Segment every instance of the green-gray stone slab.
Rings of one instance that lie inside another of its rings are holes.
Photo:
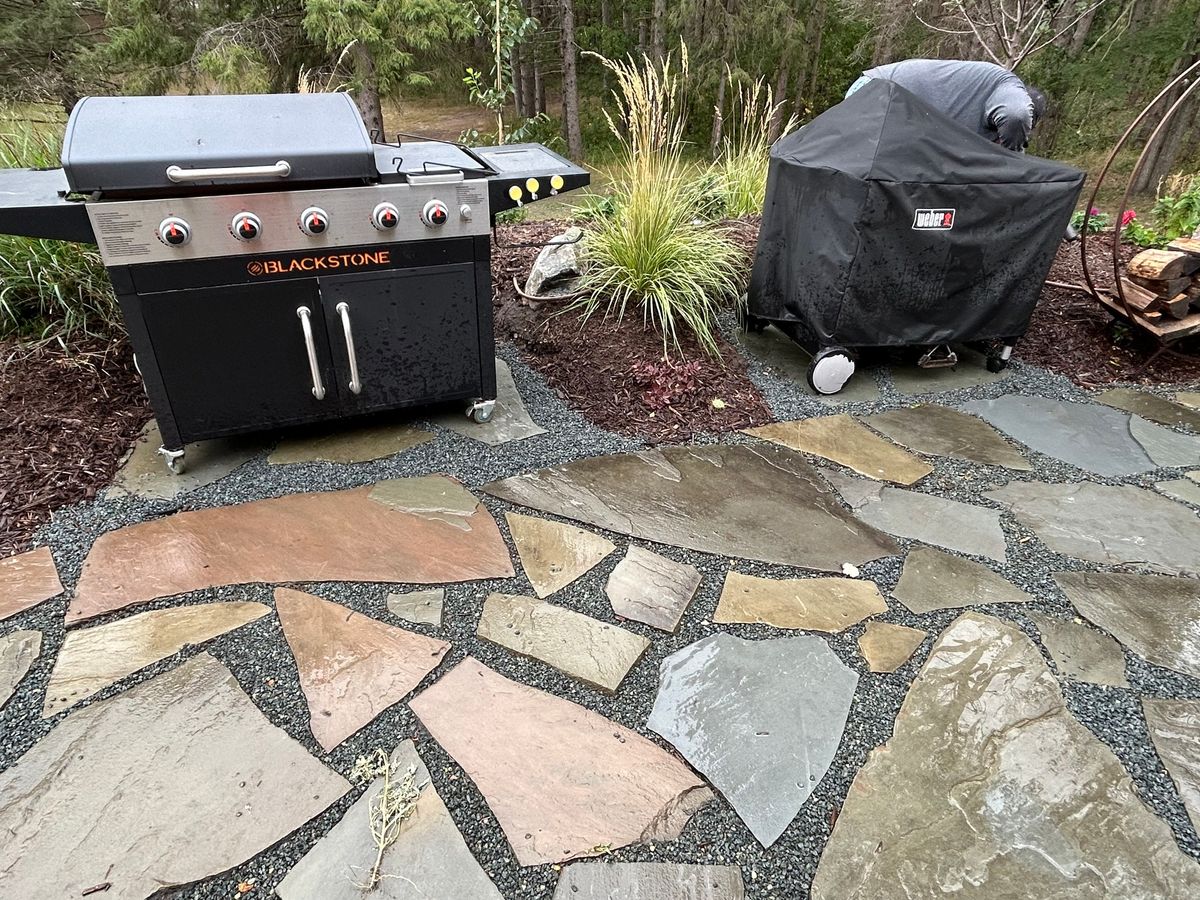
[[[1036,626],[1057,670],[1066,678],[1098,685],[1129,688],[1125,675],[1124,655],[1119,644],[1110,636],[1079,622],[1063,619],[1031,611],[1026,613]]]
[[[1131,486],[1113,486],[1090,483],[1050,484],[1035,482],[1014,482],[984,495],[1010,508],[1017,519],[1032,530],[1053,552],[1109,565],[1135,565],[1171,574],[1200,573],[1200,520],[1192,510],[1154,492]]]
[[[820,860],[812,887],[811,900],[847,900],[851,898],[947,898],[993,900],[1120,898],[1124,900],[1190,900],[1200,895],[1200,866],[1180,849],[1169,826],[1144,805],[1117,756],[1069,713],[1058,684],[1034,644],[1019,629],[973,611],[962,615],[942,633],[903,702],[891,740],[871,753],[854,780]]]
[[[968,554],[988,557],[1003,563],[1006,559],[1006,544],[997,511],[951,500],[929,494],[885,486],[867,479],[848,476],[829,470],[822,470],[822,474],[838,491],[846,502],[863,521],[893,535],[912,539]]]
[[[342,464],[363,463],[392,456],[435,439],[435,434],[407,423],[391,423],[356,427],[343,427],[331,432],[289,437],[281,441],[268,457],[268,464],[278,465],[321,461]]]
[[[1084,618],[1111,634],[1123,645],[1152,663],[1200,678],[1200,582],[1190,579],[1116,573],[1085,573],[1061,572],[1054,576],[1056,582]]]
[[[1130,432],[1157,467],[1193,467],[1200,464],[1200,437],[1178,433],[1154,424],[1134,414],[1130,420]]]
[[[1021,603],[1035,599],[981,563],[960,556],[925,547],[916,547],[908,554],[899,580],[891,594],[914,613],[921,614],[942,609],[994,604]]]
[[[106,497],[135,496],[161,500],[172,500],[192,490],[216,482],[251,459],[264,448],[260,440],[244,437],[212,440],[186,445],[186,469],[181,475],[174,475],[167,468],[163,458],[157,451],[163,442],[156,422],[151,421],[138,437],[110,486],[105,492]]]
[[[780,445],[739,445],[668,446],[661,449],[583,459],[490,483],[483,490],[501,499],[638,538],[710,553],[840,573],[844,563],[858,564],[899,552],[892,539],[848,514],[803,455]]]
[[[858,680],[822,639],[812,635],[756,641],[720,632],[673,653],[660,663],[660,685],[647,727],[664,738],[721,793],[762,845],[769,848],[783,833],[828,770],[839,745]]]
[[[608,863],[576,863],[566,867],[560,877],[552,900],[745,900],[744,886],[740,870],[737,866],[695,865],[649,862]]]
[[[952,457],[987,465],[996,465],[1015,470],[1032,470],[1032,465],[990,425],[975,416],[946,407],[930,404],[893,410],[862,418],[867,425],[899,444],[919,453]]]
[[[385,900],[502,900],[502,896],[471,853],[436,790],[412,740],[404,740],[390,757],[394,781],[403,779],[411,768],[420,791],[413,813],[400,824],[396,839],[383,851],[379,884],[368,892],[357,886],[367,881],[379,851],[372,838],[370,809],[383,787],[382,777],[375,780],[335,826],[291,869],[275,891],[282,900],[362,900],[363,896]]]
[[[1200,506],[1200,484],[1190,478],[1181,478],[1156,483],[1155,487],[1164,494],[1176,500]]]
[[[1176,786],[1194,828],[1200,831],[1200,700],[1163,700],[1146,698],[1141,701],[1152,742]]]
[[[738,331],[737,339],[745,354],[755,359],[778,375],[792,382],[803,393],[824,403],[832,405],[848,402],[864,401],[869,402],[879,399],[880,390],[871,370],[857,372],[838,393],[833,395],[822,395],[812,390],[807,381],[807,374],[812,358],[806,351],[776,328],[768,327],[760,333]]]
[[[431,589],[389,594],[386,599],[387,609],[394,615],[412,623],[438,626],[442,624],[443,607],[445,594],[445,588]]]
[[[1200,411],[1151,393],[1125,388],[1113,388],[1095,396],[1097,402],[1138,415],[1145,419],[1167,426],[1183,426],[1195,431],[1200,431]]]
[[[521,398],[509,366],[503,359],[496,359],[497,400],[492,417],[487,423],[476,423],[460,412],[447,414],[436,417],[431,421],[454,432],[489,445],[497,445],[519,440],[546,433],[530,416]]]
[[[0,637],[0,709],[1,711],[40,654],[42,639],[41,631],[24,630],[10,633]]]
[[[1009,377],[1012,373],[1008,368],[996,374],[986,370],[986,356],[975,351],[963,348],[956,348],[960,360],[955,367],[926,369],[913,365],[897,366],[892,369],[891,376],[895,390],[912,396],[991,384]]]

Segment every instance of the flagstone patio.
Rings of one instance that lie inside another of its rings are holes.
[[[1089,394],[1029,365],[989,374],[967,353],[957,369],[865,366],[842,396],[814,397],[802,384],[807,357],[769,330],[744,340],[750,371],[779,422],[686,445],[646,445],[589,425],[506,348],[496,418],[478,427],[450,408],[367,422],[343,432],[297,432],[198,446],[192,478],[161,475],[149,432],[102,498],[58,511],[30,551],[0,561],[0,888],[0,897],[227,898],[442,900],[755,900],[1039,897],[1189,900],[1200,895],[1200,525],[1195,505],[1200,442],[1194,385]]]

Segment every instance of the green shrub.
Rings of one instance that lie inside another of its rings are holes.
[[[104,266],[94,245],[0,235],[0,336],[66,340],[79,335],[110,335],[120,330],[121,318]],[[58,166],[60,126],[38,127],[10,109],[0,110],[0,165],[7,168],[36,167]]]
[[[724,214],[733,217],[761,214],[764,205],[771,143],[772,122],[782,114],[783,103],[776,103],[771,89],[762,78],[750,84],[740,84],[728,68],[726,76],[733,99],[731,115],[727,121],[717,158],[710,170],[716,192],[722,203]],[[799,125],[794,113],[784,122],[780,133],[787,134]]]
[[[1085,210],[1078,210],[1072,216],[1070,223],[1077,231],[1083,231],[1086,217],[1087,233],[1092,234],[1100,232],[1112,224],[1111,216],[1094,207],[1090,211],[1090,215],[1087,215]]]
[[[1200,174],[1186,175],[1178,174],[1167,179],[1164,183],[1153,209],[1156,228],[1167,242],[1182,236],[1191,236],[1200,225]]]
[[[723,231],[704,220],[705,190],[682,155],[685,122],[682,86],[688,76],[686,47],[677,70],[670,55],[659,67],[644,56],[640,64],[631,59],[617,62],[598,57],[615,77],[616,118],[605,112],[605,117],[622,150],[614,169],[611,214],[597,216],[585,237],[584,296],[571,307],[583,309],[585,321],[598,311],[621,320],[631,308],[640,309],[644,324],[657,330],[663,337],[665,354],[672,346],[678,351],[680,328],[690,329],[707,352],[716,355],[716,316],[721,307],[734,301],[741,287],[740,252]]]

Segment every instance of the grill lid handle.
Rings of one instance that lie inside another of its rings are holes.
[[[168,166],[166,170],[167,177],[171,182],[180,183],[236,178],[261,177],[274,177],[285,178],[291,175],[292,168],[289,162],[282,160],[270,165],[203,168],[185,169],[177,165]]]

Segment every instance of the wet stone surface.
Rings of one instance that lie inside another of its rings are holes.
[[[1011,377],[1012,369],[1006,369],[998,373],[991,373],[986,367],[986,356],[968,348],[957,347],[959,361],[956,366],[945,368],[921,368],[915,365],[894,366],[891,371],[891,380],[895,390],[902,394],[917,396],[937,392],[977,387],[992,384]]]
[[[58,595],[63,591],[53,557],[49,548],[43,547],[0,560],[0,621],[22,612]]]
[[[1133,413],[1152,422],[1168,426],[1182,426],[1194,432],[1200,431],[1200,412],[1193,407],[1171,401],[1158,395],[1126,388],[1115,388],[1103,392],[1094,397],[1097,402]]]
[[[867,622],[863,633],[858,640],[858,648],[867,662],[869,670],[874,673],[892,673],[906,663],[927,636],[927,632],[905,626],[875,621]]]
[[[509,366],[504,360],[498,358],[496,371],[497,383],[497,398],[492,417],[487,423],[477,423],[461,413],[449,413],[436,417],[433,421],[444,428],[468,438],[490,445],[498,445],[521,440],[546,433],[546,429],[537,424],[529,414],[521,398]]]
[[[0,711],[41,653],[42,633],[38,631],[15,631],[0,637]]]
[[[605,592],[617,617],[638,621],[667,632],[674,632],[700,584],[702,576],[696,567],[679,563],[632,544],[625,556],[614,568],[605,585]]]
[[[394,615],[411,623],[438,626],[442,625],[442,620],[445,591],[442,587],[435,589],[389,594],[386,599],[387,609]]]
[[[564,868],[552,900],[701,900],[742,900],[745,896],[741,872],[737,866],[707,866],[664,863],[577,863]]]
[[[995,465],[1014,470],[1032,470],[1032,465],[990,425],[976,417],[948,407],[930,404],[892,410],[863,418],[867,425],[899,444],[919,453],[951,457],[985,465]]]
[[[571,583],[598,564],[615,549],[615,545],[606,539],[573,525],[509,512],[505,517],[524,571],[538,597],[546,597]]]
[[[891,594],[914,613],[925,613],[935,610],[960,608],[993,604],[1023,603],[1033,598],[981,563],[951,554],[929,548],[918,547],[911,550],[906,559],[900,579]]]
[[[151,420],[137,439],[107,492],[108,496],[134,495],[151,499],[172,500],[199,487],[218,481],[262,451],[264,445],[261,438],[243,437],[205,441],[186,446],[186,470],[177,476],[168,470],[163,457],[158,451],[163,442],[156,422]]]
[[[873,581],[845,578],[821,578],[787,579],[762,578],[730,571],[727,575],[713,621],[717,623],[737,623],[766,624],[779,628],[832,632],[839,632],[851,627],[869,617],[886,611],[888,606]]]
[[[1042,642],[1050,654],[1056,669],[1065,677],[1094,684],[1126,688],[1130,687],[1125,677],[1125,660],[1120,645],[1111,637],[1082,623],[1029,611],[1027,615],[1038,629]]]
[[[1200,701],[1142,699],[1142,705],[1152,742],[1176,786],[1193,826],[1200,829]]]
[[[434,433],[403,422],[394,422],[351,428],[344,428],[316,434],[293,435],[283,438],[268,457],[268,464],[277,465],[311,462],[325,462],[346,464],[368,462],[397,454],[434,439]]]

